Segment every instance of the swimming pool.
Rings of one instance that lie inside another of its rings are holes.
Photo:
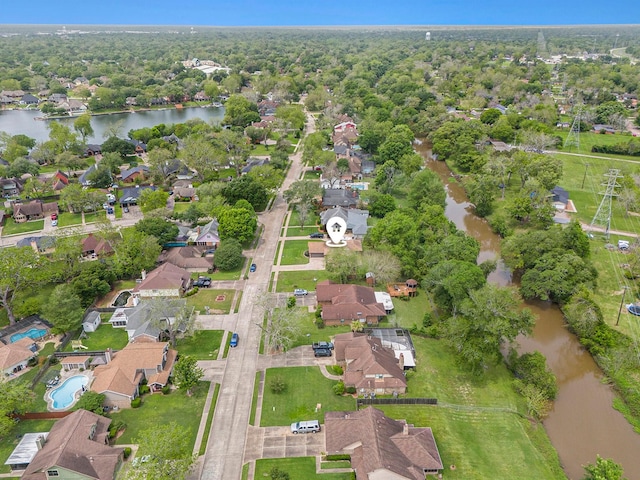
[[[350,186],[352,190],[368,190],[368,187],[369,183],[367,182],[361,182],[357,183],[351,183]]]
[[[62,409],[66,408],[74,402],[76,393],[85,387],[89,383],[89,378],[84,375],[75,375],[64,381],[62,385],[51,391],[49,395],[52,401],[52,407],[55,409]]]
[[[24,338],[28,337],[35,340],[39,339],[47,335],[47,329],[32,328],[25,332],[20,332],[13,335],[10,338],[11,343],[16,342]]]

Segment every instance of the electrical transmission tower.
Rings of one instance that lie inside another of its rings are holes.
[[[617,196],[616,188],[620,187],[616,179],[623,178],[619,169],[609,169],[608,173],[603,176],[607,179],[606,183],[602,183],[601,185],[606,186],[606,190],[600,193],[603,197],[597,210],[589,227],[590,231],[595,227],[604,229],[604,236],[608,241],[610,228],[612,207],[612,201],[613,197]]]
[[[582,112],[581,107],[578,107],[572,124],[568,135],[564,143],[564,148],[570,151],[571,147],[575,147],[578,152],[580,148],[580,136],[581,114]]]

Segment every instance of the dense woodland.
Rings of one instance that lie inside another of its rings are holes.
[[[85,34],[37,35],[26,29],[4,27],[0,59],[0,90],[69,92],[60,79],[72,81],[80,76],[98,87],[93,95],[85,86],[73,91],[94,111],[123,109],[129,96],[145,107],[152,98],[166,97],[170,103],[189,101],[201,90],[213,99],[226,98],[225,129],[199,122],[128,132],[129,137],[147,143],[152,177],[161,186],[164,165],[176,158],[197,173],[199,203],[172,220],[156,211],[167,198],[148,198],[142,203],[151,218],[121,239],[106,230],[118,247],[107,272],[71,262],[75,254],[72,244],[55,252],[58,267],[50,275],[62,283],[60,298],[75,294],[85,307],[116,278],[131,278],[153,261],[174,219],[192,223],[218,217],[225,251],[233,238],[247,244],[256,233],[256,211],[263,210],[283,179],[290,150],[287,135],[299,136],[305,122],[300,102],[317,117],[318,132],[306,138],[303,159],[338,174],[344,166],[334,160],[330,132],[343,114],[357,122],[360,148],[375,161],[374,187],[363,204],[377,220],[364,241],[367,250],[391,255],[391,266],[371,257],[362,264],[348,255],[327,260],[327,268],[336,279],[351,278],[374,267],[387,277],[417,278],[432,297],[434,307],[414,329],[414,333],[444,338],[477,375],[501,358],[503,344],[532,329],[533,315],[518,308],[521,297],[554,301],[562,306],[569,324],[615,382],[634,418],[640,418],[639,363],[633,340],[608,326],[591,293],[603,273],[592,264],[588,237],[576,221],[563,228],[553,224],[554,209],[548,195],[563,176],[564,160],[543,151],[564,148],[558,123],[571,122],[578,105],[582,113],[582,131],[602,123],[624,131],[627,118],[635,118],[640,71],[632,56],[639,52],[640,27],[586,27],[474,29],[433,28],[428,42],[423,29],[215,29],[106,33],[93,26]],[[519,291],[491,286],[485,280],[495,265],[477,264],[478,242],[458,231],[444,215],[444,190],[436,174],[423,168],[423,159],[412,150],[415,137],[430,142],[434,153],[459,175],[479,216],[487,217],[494,230],[504,237],[504,262],[522,278]],[[49,142],[36,145],[23,138],[1,138],[9,177],[34,169],[23,157],[29,155],[40,163],[72,168],[83,151],[83,123],[72,131],[53,126]],[[554,380],[538,356],[508,357],[533,417],[542,417],[556,393]],[[112,132],[101,166],[106,185],[130,150],[120,142],[125,132]],[[253,145],[268,137],[278,140],[270,152],[273,163],[240,177]],[[268,96],[281,102],[273,131],[258,132],[249,125],[260,119],[256,104]],[[314,188],[301,182],[286,196],[303,220],[313,208]],[[4,282],[3,306],[10,312],[21,289],[40,280],[36,276]],[[232,69],[209,77],[180,63],[193,58],[212,60]],[[638,210],[638,181],[631,175],[626,178],[619,197],[628,211]],[[92,202],[81,192],[64,193],[61,201],[72,210]],[[638,155],[638,141],[621,134],[617,154]],[[8,270],[39,261],[26,251],[6,263]],[[497,152],[490,144],[496,140],[522,147],[508,152]],[[42,308],[24,301],[16,304],[23,315]],[[634,250],[630,279],[635,282],[639,253]],[[562,54],[574,57],[555,64],[546,60]],[[610,49],[626,47],[626,56],[612,56]],[[237,178],[227,183],[219,180],[226,175]],[[179,142],[165,140],[173,134]]]

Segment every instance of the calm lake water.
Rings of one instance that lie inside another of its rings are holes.
[[[224,116],[224,108],[205,108],[195,107],[193,108],[154,110],[131,113],[120,113],[105,115],[97,115],[92,117],[91,124],[95,134],[87,139],[87,143],[101,144],[105,139],[103,135],[110,128],[117,124],[121,124],[120,137],[126,137],[129,130],[150,127],[160,124],[171,124],[182,123],[190,119],[199,118],[209,123],[220,123]],[[23,134],[35,139],[38,143],[49,139],[48,123],[53,120],[36,120],[37,117],[42,117],[42,113],[38,110],[0,110],[0,131],[6,132],[12,135]],[[69,126],[73,130],[74,117],[54,120]]]
[[[561,312],[557,305],[546,302],[531,302],[524,305],[535,314],[537,321],[531,336],[518,336],[519,353],[538,351],[545,355],[549,367],[557,377],[559,393],[548,416],[544,421],[544,426],[553,445],[557,451],[564,470],[570,480],[579,480],[584,476],[583,464],[595,463],[597,455],[607,458],[612,458],[623,466],[626,479],[640,479],[640,436],[612,405],[615,395],[611,388],[602,382],[603,374],[591,356],[581,345],[574,334],[569,332]],[[463,188],[459,183],[451,180],[450,171],[444,162],[431,160],[429,145],[423,144],[415,149],[427,159],[427,167],[439,174],[446,187],[446,215],[457,227],[478,240],[481,246],[478,262],[500,258],[500,239],[491,229],[486,221],[476,216]],[[516,285],[509,271],[500,260],[497,269],[487,278],[490,282],[504,286]]]

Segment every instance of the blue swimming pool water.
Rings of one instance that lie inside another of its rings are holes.
[[[45,329],[32,328],[25,332],[16,333],[10,337],[11,343],[13,343],[27,337],[36,340],[47,335],[47,330]]]
[[[87,376],[81,375],[77,375],[69,378],[63,382],[64,383],[49,393],[50,397],[53,401],[52,405],[54,409],[63,409],[69,406],[74,401],[76,392],[77,392],[87,385],[89,380]]]

